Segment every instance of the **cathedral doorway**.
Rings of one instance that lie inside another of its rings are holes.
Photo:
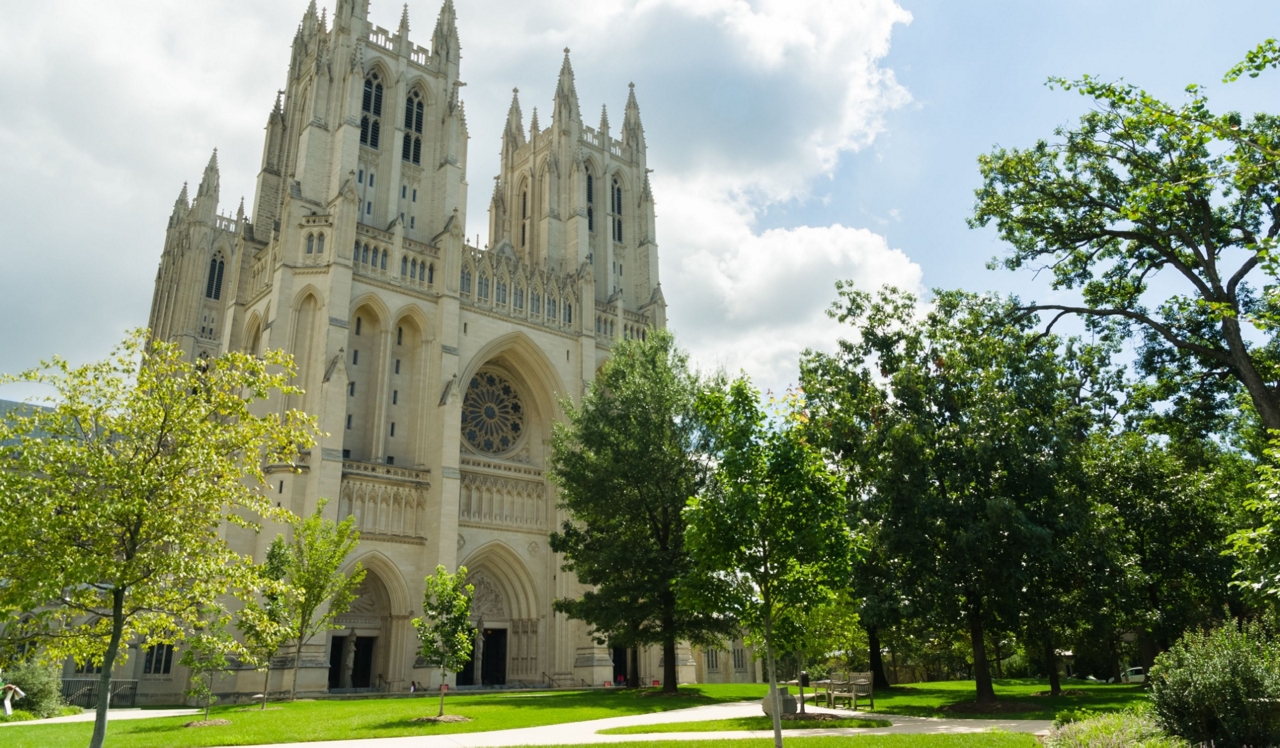
[[[473,637],[472,656],[461,670],[457,673],[456,680],[458,686],[501,686],[506,684],[507,674],[507,628],[484,628],[482,637]],[[479,661],[479,678],[477,681],[477,657]]]
[[[387,680],[389,648],[386,635],[389,631],[390,603],[386,586],[374,570],[370,569],[356,592],[356,596],[348,611],[333,619],[338,628],[330,637],[328,686],[331,692],[345,693],[379,689]]]

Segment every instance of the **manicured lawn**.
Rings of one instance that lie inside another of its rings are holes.
[[[998,701],[1027,705],[1027,711],[1001,711],[995,714],[972,711],[958,705],[973,701],[975,690],[974,681],[947,681],[898,686],[886,691],[877,691],[875,695],[876,713],[963,718],[989,718],[994,716],[1023,719],[1053,719],[1057,712],[1069,708],[1082,708],[1097,711],[1116,711],[1146,701],[1147,695],[1141,686],[1096,684],[1067,681],[1063,683],[1064,690],[1083,693],[1057,697],[1037,696],[1032,694],[1048,691],[1048,681],[1036,679],[1005,679],[994,682]]]
[[[450,695],[446,701],[446,713],[471,717],[471,722],[441,724],[412,722],[412,718],[437,714],[437,700],[432,697],[274,703],[264,712],[242,706],[214,707],[210,717],[231,720],[230,726],[186,728],[181,725],[198,717],[181,717],[113,722],[109,725],[107,745],[143,748],[236,745],[442,734],[510,729],[648,713],[763,697],[765,686],[753,684],[682,687],[679,696],[664,696],[642,691],[612,690],[501,694]],[[92,731],[92,722],[65,724],[0,727],[0,744],[8,748],[50,748],[87,745]]]
[[[969,734],[887,735],[865,735],[849,737],[814,737],[786,738],[786,745],[792,748],[1039,748],[1040,744],[1033,735],[1025,734],[988,732]],[[690,741],[625,742],[626,748],[691,748]],[[732,748],[773,748],[772,738],[735,740],[731,742]],[[555,746],[550,748],[613,748],[619,743],[585,746]],[[694,743],[693,748],[700,744]]]
[[[639,734],[685,732],[739,731],[772,730],[772,720],[766,716],[743,718],[631,726],[599,730],[597,734]],[[885,720],[851,718],[847,719],[817,721],[801,720],[782,720],[781,725],[784,730],[806,729],[859,728],[874,728],[891,726],[891,722]]]

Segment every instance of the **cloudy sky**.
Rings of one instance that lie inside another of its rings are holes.
[[[619,124],[629,81],[636,83],[654,171],[662,277],[672,328],[701,365],[748,371],[763,387],[780,388],[795,380],[797,354],[806,347],[829,348],[841,331],[823,316],[838,278],[870,288],[886,282],[923,291],[937,286],[994,289],[1046,300],[1051,291],[1027,276],[986,270],[985,261],[1002,250],[990,232],[966,229],[979,154],[996,145],[1027,145],[1080,115],[1086,102],[1042,85],[1049,75],[1123,77],[1175,101],[1189,82],[1206,83],[1221,109],[1280,109],[1280,73],[1223,87],[1221,73],[1265,36],[1280,34],[1280,4],[1262,0],[971,0],[457,0],[470,142],[468,234],[487,231],[487,200],[512,86],[520,88],[523,109],[549,111],[563,47],[570,46],[584,119],[593,125],[603,104]],[[20,370],[55,352],[78,362],[101,357],[126,329],[145,324],[167,215],[184,180],[196,183],[213,147],[219,147],[224,211],[233,213],[241,194],[251,203],[265,119],[287,68],[290,44],[306,0],[50,0],[8,4],[0,18],[0,229],[0,373]],[[427,44],[439,4],[415,0],[409,4],[414,40]],[[390,29],[398,26],[400,4],[372,0],[371,20]]]

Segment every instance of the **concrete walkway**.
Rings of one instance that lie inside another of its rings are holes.
[[[759,701],[706,706],[656,713],[518,729],[444,735],[278,744],[274,748],[493,748],[515,746],[621,743],[658,740],[699,741],[772,737],[771,731],[738,731],[612,735],[597,735],[598,730],[626,726],[727,719],[762,715]],[[996,719],[992,720],[943,719],[848,712],[809,707],[811,711],[828,711],[842,715],[891,720],[892,727],[869,729],[795,729],[784,732],[786,737],[825,736],[845,736],[868,734],[976,733],[996,729],[1012,732],[1038,732],[1048,730],[1052,722],[1045,720]]]
[[[149,718],[184,716],[203,714],[203,709],[154,709],[124,708],[108,710],[108,722]],[[23,726],[81,722],[94,722],[96,714],[93,710],[86,710],[82,714],[19,722],[0,723],[0,727]]]

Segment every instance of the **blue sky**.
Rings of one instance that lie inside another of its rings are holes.
[[[920,290],[938,286],[1007,291],[1045,300],[1050,292],[1028,276],[984,269],[986,261],[1001,250],[992,233],[965,227],[977,181],[976,157],[994,145],[1025,146],[1078,117],[1087,101],[1043,86],[1049,75],[1123,77],[1177,102],[1187,82],[1206,83],[1217,107],[1250,111],[1280,105],[1280,71],[1223,87],[1221,73],[1264,37],[1280,33],[1280,3],[1255,1],[959,2],[897,0],[457,0],[470,131],[468,234],[485,232],[487,202],[512,86],[518,86],[526,119],[534,107],[548,112],[564,47],[570,46],[584,119],[594,126],[605,103],[617,131],[629,81],[636,84],[654,172],[663,283],[672,327],[700,365],[747,371],[763,386],[778,390],[794,380],[797,354],[805,347],[830,348],[841,330],[823,316],[838,277],[871,289],[886,281]],[[212,148],[221,149],[223,211],[252,196],[265,119],[286,72],[289,44],[306,0],[55,0],[9,7],[0,19],[0,276],[0,313],[8,322],[0,335],[0,371],[16,372],[55,352],[78,362],[102,357],[127,328],[145,324],[166,218],[183,181],[196,182]],[[426,45],[439,4],[410,1],[412,38]],[[394,29],[400,4],[373,0],[372,21]]]

